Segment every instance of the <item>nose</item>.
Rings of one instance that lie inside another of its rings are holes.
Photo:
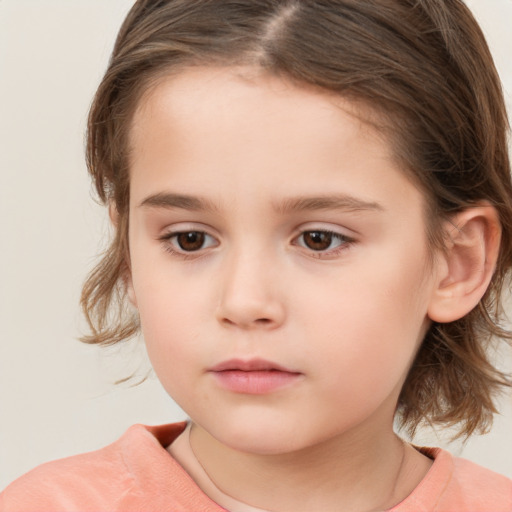
[[[246,330],[263,329],[270,330],[275,329],[282,325],[285,320],[284,290],[279,286],[279,278],[275,262],[271,262],[260,255],[245,250],[244,254],[235,254],[227,261],[221,277],[220,296],[217,318],[220,323],[226,326],[236,327]]]

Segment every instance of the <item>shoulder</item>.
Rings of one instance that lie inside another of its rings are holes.
[[[99,450],[59,460],[41,465],[15,481],[0,494],[0,512],[33,512],[43,510],[47,512],[64,510],[68,512],[93,510],[101,511],[157,509],[166,511],[170,505],[173,510],[186,510],[197,493],[188,476],[165,449],[184,429],[184,423],[155,427],[133,426],[116,442]],[[199,503],[199,510],[208,510]]]
[[[73,503],[83,503],[87,506],[94,506],[97,500],[101,500],[108,489],[107,481],[116,488],[121,485],[128,486],[127,475],[118,446],[114,444],[100,450],[51,462],[41,465],[19,478],[4,490],[0,497],[0,511],[36,510],[36,506],[40,506],[44,509],[51,509],[73,510]]]
[[[448,452],[439,448],[433,449],[420,449],[425,454],[435,460],[430,470],[422,481],[409,497],[393,509],[393,512],[431,512],[512,512],[512,481],[508,478],[465,459],[454,457]]]
[[[450,487],[454,494],[459,494],[464,497],[464,503],[468,505],[468,510],[475,510],[512,512],[512,480],[502,475],[462,458],[453,458],[454,469],[452,482]]]

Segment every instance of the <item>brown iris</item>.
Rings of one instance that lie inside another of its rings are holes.
[[[332,242],[333,234],[329,232],[321,231],[311,231],[303,233],[304,244],[310,249],[317,251],[321,251],[325,250],[329,248]]]
[[[179,233],[176,237],[177,242],[180,248],[185,251],[196,251],[202,248],[204,244],[205,240],[205,234],[201,232],[194,231]]]

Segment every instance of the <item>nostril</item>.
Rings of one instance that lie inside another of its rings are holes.
[[[235,321],[229,318],[225,317],[226,318],[222,318],[221,322],[227,326],[234,326],[236,325],[248,327],[252,324],[254,326],[259,326],[264,327],[273,324],[273,320],[269,318],[258,318],[251,321],[246,322],[242,320],[238,321]]]
[[[268,324],[272,322],[273,321],[267,318],[259,318],[261,319],[256,319],[255,322],[262,325]]]

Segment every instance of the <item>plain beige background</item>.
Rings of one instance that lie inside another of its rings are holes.
[[[105,212],[94,203],[83,159],[83,132],[88,106],[106,65],[116,32],[133,0],[0,0],[0,381],[0,489],[17,476],[45,461],[100,447],[114,440],[130,425],[137,422],[151,424],[181,420],[186,417],[164,392],[154,377],[137,387],[115,386],[114,381],[134,371],[142,375],[147,367],[140,349],[134,346],[104,350],[86,346],[76,340],[84,326],[77,302],[82,281],[109,232]],[[505,85],[509,109],[512,95],[512,61],[509,56],[512,45],[512,0],[470,0],[469,4],[483,25]],[[497,418],[493,432],[487,436],[473,439],[467,446],[451,445],[451,451],[512,477],[512,397],[503,398],[503,416]],[[442,439],[426,433],[417,442],[444,444]],[[502,355],[503,367],[512,368],[510,350]]]

